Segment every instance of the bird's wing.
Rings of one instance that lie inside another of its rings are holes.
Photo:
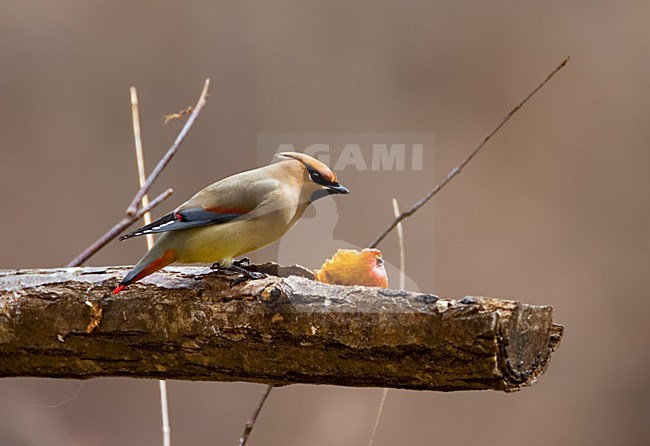
[[[229,178],[227,182],[223,180],[209,186],[197,193],[189,200],[174,211],[149,224],[121,237],[120,240],[148,234],[189,229],[204,226],[227,223],[239,219],[245,219],[252,215],[253,211],[265,201],[269,194],[278,189],[278,182],[273,179],[256,180],[252,178],[238,178],[241,174]]]
[[[121,237],[120,240],[123,240],[142,235],[171,231],[183,230],[208,225],[225,223],[242,217],[242,214],[214,212],[200,208],[195,208],[172,212],[151,223]]]

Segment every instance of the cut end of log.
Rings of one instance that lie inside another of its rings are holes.
[[[552,322],[552,306],[534,306],[518,303],[515,308],[512,316],[501,328],[503,340],[500,352],[503,358],[500,362],[504,379],[508,381],[508,390],[515,390],[520,387],[533,385],[545,371],[548,366],[551,354],[558,348],[563,332],[563,327]]]

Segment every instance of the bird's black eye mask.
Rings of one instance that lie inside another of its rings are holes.
[[[325,179],[321,174],[321,173],[314,169],[310,167],[307,167],[308,172],[311,180],[316,183],[323,186],[328,187],[333,186],[337,187],[340,186],[338,182],[331,182]]]
[[[329,181],[319,172],[313,168],[307,167],[311,180],[315,183],[320,185],[325,188],[314,192],[311,197],[312,202],[320,198],[327,196],[331,194],[348,194],[349,190],[343,186],[342,186],[336,181]]]

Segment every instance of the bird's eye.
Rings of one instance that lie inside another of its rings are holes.
[[[314,180],[318,179],[319,177],[320,179],[320,174],[318,172],[314,172],[311,174],[311,178]]]

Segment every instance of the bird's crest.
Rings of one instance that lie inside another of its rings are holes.
[[[281,159],[293,159],[299,161],[304,164],[307,169],[311,171],[317,171],[325,181],[332,183],[337,181],[337,176],[328,166],[311,156],[304,153],[294,152],[282,152],[275,155]]]

